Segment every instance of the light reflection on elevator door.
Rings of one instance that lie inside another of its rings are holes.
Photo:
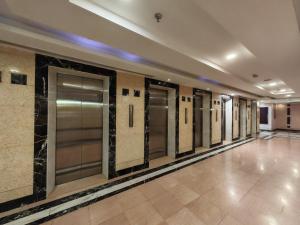
[[[98,79],[94,79],[69,75],[57,74],[57,113],[56,136],[56,184],[59,184],[86,177],[102,173],[102,154],[103,110],[103,81]]]

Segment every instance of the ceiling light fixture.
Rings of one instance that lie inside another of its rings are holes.
[[[275,82],[273,82],[268,85],[270,86],[273,87],[271,86],[276,86],[278,84]]]
[[[235,53],[231,53],[227,55],[226,58],[228,60],[232,60],[236,58],[237,56],[237,54]]]
[[[172,80],[169,78],[166,80],[169,82]]]
[[[262,90],[264,90],[264,88],[258,85],[256,85],[256,87]]]
[[[287,95],[285,96],[287,97],[291,97],[291,95],[289,94]]]

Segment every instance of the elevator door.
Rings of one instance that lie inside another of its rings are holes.
[[[167,155],[167,142],[168,128],[167,130],[168,124],[168,91],[158,89],[150,88],[150,100],[149,104],[150,106],[150,110],[149,114],[150,118],[149,129],[150,127],[149,136],[149,158],[150,160],[162,157]]]
[[[197,148],[203,146],[203,109],[203,96],[197,95],[195,97],[195,148]]]
[[[98,79],[93,79],[70,75],[57,74],[57,104],[56,145],[56,184],[59,184],[86,177],[102,173],[102,153],[103,109],[102,105],[103,101],[103,81]]]

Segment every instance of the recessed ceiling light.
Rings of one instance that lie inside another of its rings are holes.
[[[168,82],[172,80],[170,79],[169,77],[167,80]]]
[[[258,85],[256,87],[262,90],[264,90],[264,88]]]
[[[235,53],[231,53],[227,55],[226,58],[228,60],[232,60],[236,58],[237,56],[237,54]]]
[[[268,85],[270,86],[276,86],[278,84],[275,82],[273,82]]]
[[[285,96],[287,97],[291,97],[291,95],[289,94],[287,95]]]
[[[229,95],[233,96],[236,94],[232,93]]]

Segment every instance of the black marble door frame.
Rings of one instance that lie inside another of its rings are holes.
[[[108,167],[109,179],[115,172],[115,156],[116,148],[115,150],[116,120],[116,72],[112,70],[97,67],[54,57],[36,54],[35,59],[35,102],[34,125],[34,163],[33,167],[34,172],[33,179],[33,194],[24,197],[0,204],[1,212],[10,210],[21,206],[22,205],[42,200],[46,198],[47,156],[48,139],[47,135],[48,119],[48,67],[51,66],[85,72],[103,76],[109,76],[109,163]]]
[[[160,86],[162,87],[175,89],[176,93],[176,110],[175,114],[176,122],[176,129],[175,134],[176,132],[175,141],[175,155],[176,159],[179,154],[179,85],[173,83],[147,78],[145,78],[145,129],[144,146],[145,144],[144,151],[144,162],[145,164],[149,164],[149,124],[150,120],[149,111],[149,101],[150,95],[149,91],[150,85]]]

